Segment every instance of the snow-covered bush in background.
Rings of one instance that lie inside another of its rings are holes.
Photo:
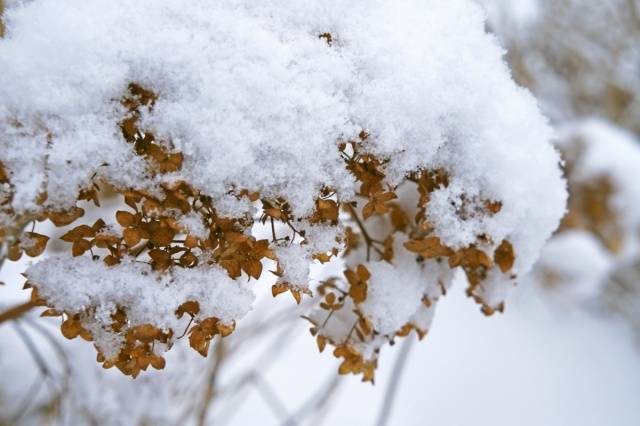
[[[640,173],[640,143],[632,133],[601,120],[589,119],[565,125],[560,131],[559,146],[566,161],[565,169],[569,186],[569,210],[558,231],[544,249],[534,275],[542,283],[583,302],[593,305],[612,308],[625,316],[631,324],[640,325],[640,288],[638,284],[640,252]]]
[[[507,57],[517,82],[532,90],[541,103],[543,110],[553,121],[560,123],[581,117],[596,116],[610,120],[635,132],[640,132],[640,13],[640,0],[611,0],[603,1],[581,0],[476,0],[487,9],[489,28],[494,31],[508,51]]]
[[[507,59],[517,81],[532,91],[541,102],[542,110],[561,130],[559,145],[566,163],[570,196],[570,211],[559,232],[546,247],[534,278],[570,300],[581,302],[601,310],[620,312],[640,331],[640,287],[637,283],[640,276],[640,262],[638,248],[638,168],[640,120],[640,0],[615,0],[603,2],[584,0],[477,0],[487,9],[489,29],[495,32],[508,51]]]
[[[308,314],[321,351],[328,342],[343,361],[339,372],[360,374],[372,381],[380,346],[413,330],[427,332],[437,302],[451,284],[454,270],[460,267],[468,277],[468,293],[487,315],[503,309],[506,290],[530,269],[564,212],[566,193],[550,128],[531,95],[512,81],[500,47],[485,31],[482,9],[468,0],[316,2],[310,1],[216,2],[38,0],[12,3],[1,18],[6,30],[0,44],[0,234],[4,255],[13,260],[44,253],[50,237],[33,231],[32,223],[48,220],[64,229],[68,252],[37,261],[25,272],[35,305],[47,305],[44,315],[62,317],[62,334],[95,342],[99,362],[135,377],[149,366],[164,368],[163,353],[184,336],[204,356],[214,335],[227,336],[252,306],[254,281],[266,274],[274,274],[273,293],[315,294],[318,306]],[[345,273],[310,285],[309,264],[344,261]],[[109,213],[98,208],[105,190],[119,192],[122,206]]]

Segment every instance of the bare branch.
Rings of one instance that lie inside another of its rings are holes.
[[[386,426],[389,420],[395,398],[408,355],[415,339],[411,336],[408,336],[403,343],[400,352],[397,357],[392,371],[390,381],[385,392],[385,398],[382,406],[380,410],[376,424],[378,426]]]
[[[222,339],[218,339],[215,349],[214,355],[212,357],[212,361],[208,379],[202,404],[198,416],[198,420],[197,424],[200,426],[204,426],[206,424],[208,412],[212,402],[216,394],[216,381],[219,370],[225,358],[225,344]]]
[[[6,321],[14,320],[18,318],[36,306],[30,301],[13,307],[6,310],[0,313],[0,324]]]

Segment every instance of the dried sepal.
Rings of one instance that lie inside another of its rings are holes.
[[[47,216],[55,226],[60,227],[68,225],[72,223],[76,220],[84,215],[84,209],[77,207],[70,210],[59,212],[47,212]]]
[[[502,272],[505,273],[511,270],[513,266],[515,261],[515,257],[513,247],[511,243],[507,240],[503,240],[501,244],[497,247],[494,253],[494,261],[499,267]]]
[[[28,245],[24,249],[25,254],[31,257],[36,257],[43,253],[46,248],[49,237],[45,235],[40,234],[33,232],[27,232],[26,235],[28,237],[29,241]]]
[[[439,237],[434,236],[421,239],[411,240],[405,243],[404,246],[407,250],[418,254],[424,258],[427,259],[438,257],[447,257],[453,255],[454,251],[442,244]]]
[[[355,271],[353,270],[346,270],[344,274],[350,284],[349,291],[349,296],[353,299],[355,303],[360,303],[365,301],[367,297],[368,281],[371,276],[367,268],[363,265],[358,265]]]
[[[346,344],[335,347],[333,355],[337,358],[343,358],[343,360],[339,367],[338,371],[340,375],[352,374],[356,375],[361,374],[363,382],[369,382],[374,383],[375,370],[377,366],[377,361],[366,361],[363,357],[353,346]]]

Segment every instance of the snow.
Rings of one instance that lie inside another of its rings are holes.
[[[578,150],[578,155],[571,167],[571,179],[577,184],[591,181],[600,177],[607,177],[613,186],[613,193],[609,202],[609,208],[616,213],[616,220],[622,228],[624,239],[624,246],[620,256],[626,259],[632,258],[640,253],[640,186],[636,183],[640,181],[640,151],[638,138],[631,132],[599,119],[586,119],[572,123],[568,123],[560,129],[560,137],[558,145],[562,150]]]
[[[276,255],[284,270],[284,274],[281,279],[285,283],[297,288],[306,288],[309,278],[310,251],[305,246],[297,244],[276,247]]]
[[[543,250],[541,258],[536,267],[536,278],[542,283],[552,287],[556,294],[562,295],[573,303],[580,300],[592,300],[601,296],[606,284],[608,275],[613,269],[615,262],[613,257],[592,234],[584,231],[570,230],[553,237]]]
[[[589,216],[599,212],[602,217],[595,215],[595,226],[571,220],[546,245],[532,275],[527,281],[531,285],[542,284],[557,298],[568,302],[622,315],[631,324],[638,324],[637,293],[637,263],[640,252],[640,191],[637,183],[640,179],[640,147],[637,136],[611,123],[595,118],[589,118],[566,123],[559,129],[560,137],[557,144],[567,159],[567,176],[572,197],[579,201],[572,203],[573,214]],[[611,186],[605,189],[604,198],[595,198],[588,205],[580,204],[583,188],[603,180]],[[602,209],[610,213],[602,216]]]
[[[201,239],[207,239],[209,236],[209,232],[204,225],[200,216],[193,212],[178,217],[178,223],[183,227],[184,227],[187,233]]]
[[[503,240],[512,243],[516,260],[508,275],[493,268],[480,292],[489,308],[498,309],[515,278],[527,274],[564,213],[567,196],[558,153],[550,143],[555,135],[532,95],[513,81],[496,38],[486,32],[483,10],[471,0],[341,1],[210,1],[129,0],[37,0],[10,4],[4,15],[8,31],[0,43],[0,158],[10,180],[7,212],[14,216],[74,207],[79,190],[104,182],[121,191],[132,188],[158,195],[162,184],[184,182],[211,200],[220,214],[251,219],[257,207],[237,198],[244,189],[267,200],[286,200],[304,237],[271,244],[283,270],[279,281],[307,290],[313,256],[340,247],[341,227],[306,223],[322,190],[342,205],[354,200],[362,182],[355,182],[338,147],[344,141],[358,141],[358,151],[379,158],[389,191],[406,183],[410,173],[444,169],[449,184],[432,192],[425,212],[434,235],[453,250],[475,246],[482,240],[487,259]],[[31,265],[27,275],[51,306],[73,313],[95,309],[95,315],[82,319],[102,346],[117,346],[103,330],[117,307],[125,307],[132,325],[150,323],[166,329],[180,329],[174,312],[182,302],[198,300],[202,319],[211,315],[224,321],[239,320],[251,307],[254,289],[228,278],[222,270],[210,265],[160,274],[130,259],[110,268],[88,258],[70,259],[61,255]],[[370,297],[360,307],[384,337],[376,337],[365,353],[371,355],[403,325],[412,321],[429,327],[434,308],[424,309],[423,298],[435,302],[451,285],[454,277],[444,258],[420,261],[402,246],[407,239],[396,234],[393,264],[364,260],[360,249],[343,259],[349,269],[360,263],[371,268]],[[181,168],[158,174],[124,137],[120,124],[130,113],[122,101],[134,83],[152,92],[158,99],[137,109],[139,130],[167,150],[183,154]],[[171,212],[188,233],[205,238],[208,231],[199,217]],[[499,202],[499,212],[487,212],[484,202]],[[387,224],[371,234],[388,236]],[[353,323],[350,309],[344,324]]]
[[[113,322],[111,316],[119,308],[125,310],[129,327],[151,324],[165,331],[173,330],[175,335],[186,326],[185,320],[180,321],[175,313],[179,306],[188,301],[198,301],[200,309],[196,319],[216,318],[227,324],[241,319],[251,308],[255,295],[245,283],[231,279],[222,269],[215,266],[190,268],[175,268],[168,274],[155,273],[147,263],[126,259],[123,263],[110,267],[99,261],[94,261],[88,257],[70,258],[58,255],[43,260],[26,269],[26,277],[52,306],[72,314],[82,314],[83,325],[92,332],[97,344],[106,355],[118,353],[118,341],[114,332],[108,331],[108,325]],[[86,315],[90,307],[94,309],[93,314]]]
[[[461,284],[439,305],[436,326],[423,343],[413,345],[390,419],[392,424],[421,425],[427,420],[439,424],[544,425],[555,426],[578,424],[587,426],[611,423],[622,426],[634,426],[638,418],[637,394],[640,390],[639,352],[627,329],[618,322],[553,304],[534,288],[524,289],[513,301],[504,316],[482,319],[464,297]],[[201,399],[206,383],[208,360],[178,345],[167,354],[167,368],[162,371],[151,371],[133,380],[93,363],[94,350],[81,342],[66,342],[67,353],[74,362],[70,391],[63,407],[68,407],[67,418],[71,424],[85,424],[86,415],[108,426],[136,423],[144,419],[155,424],[175,424],[183,413]],[[260,424],[271,425],[282,424],[282,418],[265,403],[259,387],[250,387],[232,398],[226,391],[253,365],[257,365],[264,380],[286,404],[288,413],[293,413],[320,387],[336,374],[333,358],[317,354],[317,349],[310,344],[306,325],[300,322],[299,327],[282,336],[282,327],[263,334],[265,342],[277,342],[284,350],[269,363],[262,356],[262,345],[252,341],[251,350],[235,352],[221,371],[217,403],[212,406],[211,423],[242,425]],[[384,398],[398,347],[385,349],[375,386],[363,385],[357,378],[341,377],[335,395],[323,412],[327,424],[371,425]],[[25,372],[37,373],[13,327],[3,325],[0,329],[0,375],[4,378],[0,414],[11,415],[30,384]],[[268,310],[249,313],[246,322],[259,321],[273,309],[269,299]],[[22,424],[47,424],[35,410]],[[234,334],[227,338],[231,345],[247,337]],[[4,297],[8,296],[6,288],[0,288]],[[300,425],[314,424],[311,418]],[[3,280],[10,278],[3,269]]]
[[[7,35],[0,45],[1,77],[0,134],[5,142],[0,151],[16,190],[13,205],[17,211],[36,209],[35,196],[46,188],[49,206],[60,208],[72,204],[79,189],[88,185],[93,174],[118,186],[154,187],[156,179],[146,175],[143,162],[124,141],[117,126],[125,114],[118,102],[130,82],[137,82],[159,94],[153,109],[142,114],[143,126],[184,154],[183,170],[165,180],[183,179],[214,198],[224,200],[230,187],[251,189],[269,197],[285,196],[297,214],[308,213],[321,186],[334,187],[343,201],[351,198],[355,189],[335,146],[338,141],[355,137],[361,128],[372,134],[365,149],[391,160],[385,169],[391,183],[399,181],[408,171],[439,166],[450,170],[453,180],[470,192],[501,200],[505,206],[494,227],[501,235],[509,235],[519,254],[517,269],[526,272],[561,215],[565,196],[558,167],[558,156],[547,142],[554,136],[531,94],[513,84],[497,43],[485,33],[482,10],[467,0],[417,2],[357,1],[348,5],[305,1],[289,8],[282,2],[190,2],[189,7],[169,1],[97,2],[39,0],[6,10]],[[317,35],[330,30],[337,38],[331,46]]]
[[[317,357],[303,321],[289,328],[300,313],[323,325],[317,332],[337,343],[351,343],[366,360],[381,361],[374,388],[348,378],[338,381],[350,392],[333,400],[326,424],[371,424],[393,374],[388,343],[407,341],[394,335],[408,322],[430,335],[410,359],[391,422],[399,424],[637,424],[640,356],[626,327],[610,314],[615,311],[637,327],[637,259],[640,252],[640,149],[635,135],[599,119],[565,122],[584,113],[606,115],[637,129],[639,40],[613,12],[625,1],[481,0],[487,14],[471,0],[229,1],[111,0],[9,0],[2,18],[7,27],[0,44],[0,162],[11,182],[0,186],[0,226],[10,228],[17,216],[72,207],[80,190],[96,182],[157,193],[162,183],[184,181],[211,198],[219,216],[255,218],[261,214],[258,204],[236,196],[241,190],[258,191],[263,198],[288,200],[300,235],[271,244],[283,272],[278,279],[267,270],[259,281],[233,280],[202,253],[198,267],[156,272],[147,264],[126,257],[112,268],[90,258],[59,254],[36,261],[25,274],[51,306],[80,315],[102,353],[116,355],[122,338],[107,327],[117,307],[125,308],[129,327],[148,323],[181,335],[190,318],[177,319],[175,311],[185,301],[198,300],[198,320],[213,316],[228,324],[243,319],[242,328],[227,338],[213,341],[231,353],[219,375],[211,417],[216,424],[234,414],[235,424],[269,423],[271,414],[257,391],[230,397],[224,391],[247,372],[263,391],[271,383],[286,402],[272,424],[282,424],[303,404],[324,371],[334,381],[336,361],[330,356]],[[490,257],[502,240],[514,245],[515,266],[505,274],[494,266],[473,291],[490,308],[502,307],[508,291],[513,295],[504,314],[484,321],[464,296],[465,278],[442,258],[423,259],[403,247],[413,230],[397,234],[385,216],[363,219],[373,240],[393,236],[393,260],[370,260],[364,243],[343,257],[321,265],[312,256],[342,248],[344,225],[355,227],[344,212],[337,227],[306,221],[322,188],[331,188],[340,204],[355,200],[358,187],[338,151],[339,142],[358,139],[361,129],[369,133],[358,149],[384,160],[385,185],[396,190],[397,202],[412,219],[418,212],[416,186],[405,179],[411,171],[446,169],[449,183],[431,191],[425,213],[432,233],[453,250],[477,245]],[[134,381],[98,366],[91,345],[67,341],[62,349],[71,364],[70,387],[63,400],[72,424],[84,415],[96,424],[181,423],[199,408],[212,364],[181,344],[168,353],[165,372],[149,371]],[[613,184],[609,206],[623,237],[620,253],[609,250],[594,230],[564,228],[552,236],[565,210],[567,194],[554,142],[565,155],[570,190],[604,177]],[[360,265],[370,271],[366,299],[357,304],[348,296],[340,311],[312,310],[319,298],[303,298],[301,306],[276,317],[283,298],[271,299],[271,284],[286,282],[300,290]],[[149,165],[123,138],[119,124],[128,113],[120,102],[132,81],[152,90],[158,97],[152,108],[141,110],[140,126],[166,148],[184,155],[181,170],[163,174],[150,173]],[[36,371],[14,331],[34,320],[37,313],[0,330],[0,424],[28,391],[24,373]],[[170,212],[185,232],[205,240],[210,232],[199,215]],[[539,98],[544,112],[561,125],[553,131],[532,95],[513,81],[498,40],[508,49],[516,80],[527,83]],[[373,324],[375,334],[350,341],[361,313]],[[39,395],[27,421],[41,423],[37,405],[51,400],[49,388]],[[253,335],[284,352],[262,357]],[[252,235],[271,240],[271,228],[254,224]],[[2,270],[3,280],[17,289],[20,280]],[[484,202],[500,202],[499,212],[488,215]],[[14,298],[17,291],[0,287],[3,302]],[[571,59],[583,66],[568,77]],[[3,264],[17,274],[23,262]],[[57,320],[39,319],[46,326],[58,327]]]
[[[433,260],[427,260],[420,263],[416,262],[414,254],[402,249],[406,239],[401,233],[395,233],[394,238],[394,245],[396,256],[393,264],[383,261],[369,262],[365,264],[371,275],[368,285],[367,299],[361,304],[362,311],[372,322],[376,331],[384,335],[392,336],[406,324],[415,321],[419,324],[426,325],[422,330],[428,330],[433,310],[425,310],[423,299],[426,295],[433,304],[442,294],[443,288],[449,287],[453,278],[453,274],[446,264]],[[428,311],[430,314],[424,317]]]
[[[611,0],[603,1],[579,0],[475,0],[486,8],[488,17],[488,27],[494,32],[508,51],[509,61],[513,67],[515,80],[527,86],[537,97],[545,113],[555,122],[561,125],[564,121],[587,117],[592,115],[608,119],[635,131],[640,131],[637,118],[640,111],[640,27],[638,23],[640,4],[635,0]]]
[[[403,264],[392,265],[383,261],[378,261],[367,265],[372,276],[369,282],[367,298],[362,305],[363,312],[371,318],[374,328],[379,332],[386,335],[392,335],[404,325],[419,309],[422,304],[423,283],[420,269],[415,262],[408,263],[409,268],[403,268]]]

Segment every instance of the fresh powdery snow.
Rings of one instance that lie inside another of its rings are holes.
[[[119,188],[153,189],[161,182],[185,181],[214,200],[229,215],[241,216],[254,207],[229,196],[230,189],[257,191],[266,198],[285,197],[297,218],[310,214],[321,188],[334,188],[340,201],[353,200],[359,186],[346,168],[337,144],[356,139],[363,129],[369,136],[361,149],[383,159],[388,185],[398,185],[410,171],[446,169],[452,184],[433,192],[427,214],[437,236],[454,250],[474,243],[479,235],[490,235],[496,243],[507,238],[517,254],[512,272],[520,277],[529,270],[565,211],[566,193],[558,154],[551,145],[554,134],[530,93],[513,82],[496,39],[486,32],[482,9],[470,0],[230,1],[108,0],[35,0],[11,2],[3,17],[7,30],[0,42],[0,158],[9,176],[12,190],[11,206],[16,213],[73,207],[79,191],[98,179]],[[204,314],[229,319],[239,318],[251,307],[251,293],[216,269],[177,270],[162,278],[142,264],[126,263],[112,268],[99,279],[101,262],[58,257],[39,262],[28,271],[47,298],[72,311],[86,302],[106,308],[122,304],[132,308],[130,321],[147,321],[149,316],[170,317],[177,305],[196,294]],[[120,102],[132,81],[158,95],[153,109],[141,111],[141,125],[184,156],[181,171],[150,175],[144,161],[124,139],[119,124],[127,113]],[[423,290],[418,279],[421,272],[415,264],[394,277],[391,273],[399,269],[381,263],[372,265],[371,299],[363,307],[382,329],[392,331],[404,322],[397,312],[415,313]],[[459,205],[464,196],[501,202],[500,214],[460,217]],[[309,271],[292,258],[311,255],[307,247],[293,245],[278,252],[283,262],[296,265],[285,273],[306,279]],[[207,233],[195,217],[185,217],[182,224],[197,235]],[[416,321],[429,322],[433,311],[426,310]],[[43,207],[36,202],[43,191],[49,195]],[[398,310],[408,299],[412,305]],[[400,286],[405,277],[410,287]]]
[[[181,304],[191,300],[199,301],[201,319],[215,317],[228,324],[244,316],[249,310],[255,297],[247,284],[229,278],[225,271],[218,267],[174,268],[170,273],[158,274],[146,263],[131,261],[110,267],[101,262],[95,262],[88,257],[80,257],[71,259],[52,256],[29,268],[28,278],[39,284],[39,291],[51,304],[69,313],[81,313],[85,306],[96,306],[95,322],[85,317],[84,325],[96,327],[91,330],[97,344],[108,359],[117,353],[110,353],[119,346],[110,341],[114,335],[110,333],[101,333],[96,323],[109,323],[111,315],[119,307],[127,307],[127,319],[131,327],[152,323],[165,330],[184,328],[188,320],[179,321],[174,314]]]

